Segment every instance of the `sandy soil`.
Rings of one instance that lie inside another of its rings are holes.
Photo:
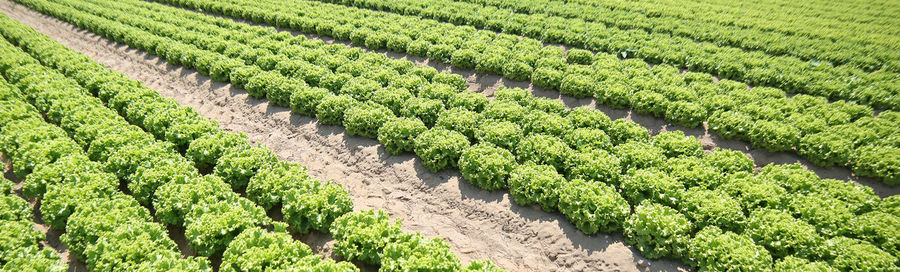
[[[546,213],[535,207],[524,207],[513,204],[507,193],[485,191],[464,182],[456,170],[432,173],[424,169],[412,153],[394,157],[386,153],[375,140],[347,135],[342,127],[321,125],[313,118],[290,113],[288,108],[271,105],[266,101],[249,97],[245,91],[223,83],[215,82],[193,70],[171,65],[156,57],[104,38],[6,0],[0,0],[0,11],[113,69],[120,71],[184,105],[193,107],[203,116],[216,120],[226,130],[244,132],[255,142],[268,146],[282,159],[299,162],[307,166],[314,177],[337,181],[350,191],[358,209],[381,208],[404,222],[404,229],[447,239],[464,263],[476,259],[490,259],[509,271],[673,271],[686,270],[680,262],[668,260],[647,260],[625,243],[621,235],[583,235],[559,213]],[[721,140],[704,129],[688,129],[668,125],[664,120],[601,107],[604,112],[615,118],[629,118],[649,128],[654,132],[677,129],[701,139],[707,149],[719,147],[741,150],[753,156],[758,164],[796,162],[812,165],[790,153],[771,153],[750,149],[742,142]],[[537,95],[562,99],[567,105],[597,107],[592,99],[576,99],[560,96],[558,92],[533,88],[526,82],[509,82],[496,75],[477,75],[472,71],[462,71],[431,63],[424,59],[391,53],[387,55],[408,59],[468,77],[470,91],[482,92],[489,96],[500,85],[528,88]],[[894,195],[898,189],[885,186],[877,182],[853,177],[849,170],[841,168],[822,169],[810,167],[824,177],[857,180],[874,188],[880,195]],[[323,234],[298,237],[322,254],[330,255],[332,240]]]

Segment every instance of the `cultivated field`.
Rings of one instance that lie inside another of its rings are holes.
[[[899,270],[900,182],[900,41],[893,26],[900,26],[900,5],[891,2],[791,3],[769,0],[749,2],[739,7],[713,0],[640,2],[529,0],[389,1],[1,0],[0,25],[0,150],[7,165],[0,198],[0,266],[3,270],[48,271],[891,271]]]

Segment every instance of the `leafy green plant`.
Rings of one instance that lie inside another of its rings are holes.
[[[896,270],[897,257],[890,254],[865,241],[838,236],[825,241],[823,244],[823,259],[827,260],[831,266],[841,271],[889,271]]]
[[[804,168],[800,163],[793,164],[770,164],[760,169],[758,177],[771,181],[791,192],[809,192],[818,191],[820,186],[827,185],[813,172]],[[742,174],[734,176],[738,177],[746,176]],[[847,190],[850,191],[857,191],[855,190]]]
[[[361,76],[359,77],[355,77],[351,79],[343,85],[341,89],[336,93],[343,95],[348,95],[354,99],[358,101],[367,101],[372,97],[373,93],[382,87],[379,83],[373,80]]]
[[[718,135],[726,139],[745,138],[750,132],[753,125],[752,120],[750,117],[742,113],[733,111],[725,111],[712,114],[708,120],[709,128]]]
[[[340,185],[331,181],[325,183],[321,183],[317,182],[310,182],[308,188],[298,188],[287,191],[283,197],[284,204],[282,211],[285,216],[285,221],[290,225],[292,229],[300,233],[306,233],[310,230],[315,230],[326,232],[336,218],[351,211],[353,207],[353,202],[348,192]]]
[[[524,103],[532,110],[536,110],[547,113],[551,114],[560,115],[565,117],[567,114],[568,108],[561,100],[543,97],[535,97]]]
[[[895,196],[890,196],[883,199],[877,207],[875,207],[876,210],[896,216],[900,216],[900,196],[894,195]]]
[[[36,247],[22,247],[11,251],[7,255],[7,262],[1,267],[5,270],[10,271],[28,271],[32,269],[35,271],[39,271],[58,272],[67,271],[68,267],[61,263],[59,255],[54,251],[48,248],[40,249]]]
[[[451,109],[454,108],[462,108],[471,111],[476,112],[480,112],[484,110],[485,106],[489,103],[489,99],[485,96],[481,94],[472,92],[465,91],[455,93],[449,98],[446,104],[447,108]]]
[[[895,239],[898,235],[900,231],[896,226],[900,223],[900,217],[879,211],[873,211],[858,216],[849,221],[851,223],[846,226],[849,230],[849,235],[844,235],[855,237],[871,243],[877,246],[887,252],[897,257],[900,252],[900,242]]]
[[[418,233],[413,234],[404,234],[398,237],[396,241],[385,246],[381,260],[381,266],[380,271],[420,271],[424,270],[440,272],[446,272],[457,271],[461,269],[461,265],[457,256],[451,251],[450,246],[446,241],[440,238],[426,238]]]
[[[7,221],[30,221],[33,216],[30,211],[29,203],[22,198],[14,195],[2,194],[0,197],[0,213],[0,220]]]
[[[618,157],[623,170],[636,169],[642,169],[661,166],[665,159],[665,150],[645,141],[631,141],[615,146],[611,152],[617,157]]]
[[[804,271],[819,272],[836,272],[841,271],[832,267],[825,262],[819,261],[812,261],[805,259],[797,257],[792,256],[788,256],[784,258],[776,261],[774,267],[773,271],[776,272]]]
[[[622,119],[617,119],[610,122],[609,128],[604,129],[611,138],[614,146],[623,144],[629,141],[645,141],[650,139],[649,131],[645,128],[636,123]]]
[[[814,226],[817,232],[826,237],[834,236],[844,234],[851,228],[858,224],[849,225],[846,223],[851,221],[855,216],[851,206],[847,203],[834,198],[827,197],[820,194],[798,194],[791,197],[788,201],[788,206],[794,215],[799,215],[799,218]]]
[[[27,221],[22,221],[4,220],[0,222],[0,244],[0,249],[5,253],[0,256],[1,260],[6,260],[8,254],[16,249],[36,246],[43,240],[45,240],[45,235],[39,231],[34,229],[34,223]]]
[[[765,246],[774,257],[778,258],[793,255],[803,257],[814,257],[818,255],[817,251],[819,246],[823,243],[824,239],[817,233],[815,228],[807,223],[794,218],[790,213],[782,211],[770,209],[759,209],[752,212],[748,218],[745,230],[747,235],[754,239],[758,244]]]
[[[103,171],[103,166],[99,163],[91,161],[85,154],[72,154],[56,160],[54,163],[44,165],[36,168],[32,173],[28,175],[23,183],[22,190],[23,195],[34,198],[42,198],[47,189],[47,186],[68,183],[81,179],[82,175],[99,173]],[[9,190],[3,191],[8,193],[13,188],[9,186]],[[12,182],[3,178],[11,186]]]
[[[487,272],[498,272],[505,271],[497,267],[492,261],[488,260],[474,260],[466,266],[462,268],[462,271],[467,272],[474,272],[478,271]]]
[[[693,187],[688,189],[683,195],[682,201],[678,205],[681,212],[695,225],[696,229],[702,229],[708,226],[715,226],[725,230],[738,232],[742,230],[746,217],[739,201],[720,191],[710,190],[697,187]]]
[[[88,245],[84,253],[86,262],[92,271],[113,271],[117,269],[136,270],[144,263],[150,263],[153,259],[164,258],[170,258],[179,256],[176,244],[168,236],[166,229],[158,223],[146,222],[130,222],[126,225],[116,228],[101,237],[93,244]]]
[[[659,117],[663,117],[667,109],[669,101],[661,94],[659,93],[647,90],[634,92],[631,97],[630,103],[636,112]]]
[[[64,229],[68,218],[75,210],[79,206],[91,202],[88,200],[101,198],[110,196],[117,192],[119,181],[115,176],[108,173],[98,173],[81,176],[82,178],[70,183],[51,185],[47,187],[47,191],[44,195],[40,209],[43,220],[54,229]]]
[[[248,83],[250,78],[259,73],[264,71],[257,66],[253,65],[242,65],[244,66],[235,67],[231,69],[231,73],[229,75],[230,82],[236,86],[241,88],[245,88],[246,84]]]
[[[386,121],[378,131],[378,140],[385,148],[385,150],[391,154],[397,155],[403,152],[413,151],[415,146],[415,140],[419,135],[428,130],[424,123],[418,119],[405,117],[401,117]]]
[[[521,81],[528,80],[532,74],[533,68],[526,63],[519,61],[509,61],[504,64],[502,68],[502,74],[506,77],[512,80]]]
[[[208,202],[204,204],[194,206],[184,217],[185,235],[191,248],[201,256],[210,256],[224,251],[227,245],[238,235],[245,230],[251,228],[269,224],[270,220],[263,209],[244,198],[234,198],[233,200],[221,202]]]
[[[220,177],[215,175],[205,175],[207,176],[177,180],[163,185],[158,188],[156,192],[156,197],[153,202],[153,206],[156,210],[155,216],[162,223],[170,225],[182,225],[186,214],[196,205],[201,205],[212,202],[220,202],[227,201],[235,196],[231,190],[231,186]]]
[[[456,93],[460,91],[448,85],[440,83],[432,83],[424,86],[419,90],[419,97],[430,99],[438,100],[442,102],[445,102]]]
[[[449,130],[442,128],[433,128],[423,132],[415,138],[414,142],[415,146],[414,151],[422,160],[423,166],[434,173],[448,167],[456,167],[461,154],[470,144],[468,138],[464,135],[458,132]]]
[[[349,95],[345,94],[330,96],[325,96],[316,107],[316,117],[322,124],[333,125],[338,125],[343,123],[345,111],[358,105],[360,103]]]
[[[223,254],[220,271],[250,271],[255,270],[278,269],[289,267],[292,264],[300,262],[307,256],[312,255],[312,251],[307,245],[295,240],[287,232],[269,232],[261,228],[256,227],[245,230],[231,241]]]
[[[544,164],[549,165],[560,171],[564,170],[567,158],[573,153],[571,148],[562,140],[554,136],[539,134],[532,134],[522,139],[516,148],[517,160],[521,163],[527,163]]]
[[[209,68],[209,74],[212,80],[223,82],[227,82],[233,70],[244,65],[244,61],[237,59],[228,58],[224,58],[216,61],[211,64]]]
[[[299,164],[281,161],[267,165],[257,171],[257,174],[250,178],[246,190],[247,198],[267,210],[282,202],[284,195],[288,193],[291,189],[300,188],[308,188],[313,187],[312,183],[318,182],[308,174],[306,168]]]
[[[439,100],[423,98],[412,98],[406,101],[406,102],[401,110],[401,115],[407,117],[419,118],[426,126],[431,127],[433,126],[440,115],[444,110],[444,104]]]
[[[112,231],[119,226],[132,222],[152,222],[152,216],[149,211],[127,195],[120,194],[113,197],[99,201],[92,201],[84,205],[79,205],[69,217],[66,223],[66,232],[59,238],[77,258],[84,258],[84,250],[107,233]]]
[[[177,159],[172,159],[160,160],[151,165],[144,165],[138,166],[135,172],[126,178],[129,182],[127,186],[133,197],[138,200],[141,204],[147,205],[151,204],[154,193],[158,187],[162,185],[177,179],[196,177],[200,175],[197,170],[190,162],[182,158]]]
[[[576,179],[580,179],[588,181],[594,181],[606,184],[617,185],[620,183],[620,175],[622,171],[619,164],[619,160],[608,152],[603,150],[596,149],[580,150],[567,158],[566,167],[567,178],[571,180]]]
[[[884,146],[868,145],[856,149],[853,155],[853,171],[863,176],[881,177],[883,181],[888,184],[900,184],[900,162],[900,156],[897,155],[900,148],[896,147]]]
[[[391,223],[388,214],[382,210],[364,210],[348,213],[335,219],[330,230],[336,241],[334,248],[335,253],[349,260],[358,260],[368,264],[380,264],[382,261],[383,251],[386,246],[394,242],[402,235],[401,224],[399,220]]]
[[[674,157],[666,160],[664,170],[671,176],[688,187],[693,187],[698,186],[704,188],[715,188],[725,181],[725,177],[721,171],[709,165],[700,157]]]
[[[516,165],[515,156],[507,150],[488,143],[481,143],[469,147],[464,150],[460,156],[458,165],[463,177],[471,183],[485,190],[495,190],[507,187],[507,179]]]
[[[558,89],[563,79],[564,73],[556,69],[548,67],[537,67],[532,74],[531,79],[534,84],[539,87],[550,89]]]
[[[744,173],[737,173],[728,177],[724,183],[717,188],[726,193],[740,202],[745,211],[750,211],[761,208],[783,209],[786,202],[785,198],[788,196],[787,191],[770,179],[762,178]]]
[[[560,186],[559,197],[559,210],[580,230],[586,234],[590,235],[600,231],[609,233],[621,230],[622,224],[631,212],[631,208],[626,200],[620,196],[612,185],[595,182],[574,179]]]
[[[602,150],[611,150],[612,144],[610,137],[603,131],[598,129],[584,128],[578,128],[576,129],[567,131],[562,136],[563,139],[571,148],[581,150],[589,150],[593,149]]]
[[[790,150],[797,145],[800,137],[799,130],[793,127],[784,125],[780,125],[772,121],[757,121],[752,125],[748,135],[751,145],[769,150],[774,152]]]
[[[687,136],[681,131],[674,131],[672,132],[663,132],[653,137],[653,144],[664,151],[664,155],[668,157],[689,156],[699,156],[703,154],[702,145],[699,140],[689,136]]]
[[[601,111],[583,107],[577,107],[568,111],[565,117],[566,117],[575,128],[585,128],[605,130],[608,129],[612,121],[608,116]]]
[[[222,155],[218,160],[214,170],[215,175],[220,176],[234,188],[244,188],[252,177],[261,169],[270,164],[279,161],[273,152],[263,146],[249,148],[243,147],[232,147],[224,150]]]
[[[559,88],[560,93],[565,95],[569,95],[581,98],[584,97],[590,97],[594,95],[595,91],[598,87],[597,86],[592,79],[586,76],[577,75],[573,74],[569,74],[562,78]]]
[[[627,174],[623,177],[620,186],[623,195],[631,203],[640,203],[647,199],[657,203],[671,205],[680,201],[684,186],[681,182],[673,178],[663,171],[653,168],[635,169],[628,170]]]
[[[184,155],[193,161],[195,166],[201,169],[207,169],[214,166],[225,150],[233,147],[242,148],[250,148],[247,136],[242,133],[233,133],[221,131],[216,133],[204,135],[191,143]]]
[[[330,91],[324,88],[312,87],[301,87],[290,95],[290,105],[292,112],[309,116],[315,116],[318,105],[328,96],[332,95]]]
[[[593,53],[587,50],[577,49],[571,49],[566,52],[566,58],[567,62],[575,64],[579,64],[588,65],[593,61]]]
[[[393,118],[395,118],[393,112],[388,108],[384,106],[370,102],[367,102],[360,105],[346,109],[343,122],[344,126],[347,130],[348,134],[353,135],[358,135],[370,138],[377,138],[379,130],[384,124]]]
[[[461,49],[463,50],[458,50],[453,53],[450,59],[450,63],[454,66],[459,67],[465,69],[470,69],[475,68],[476,64],[476,58],[478,57],[478,53],[471,49]]]
[[[509,189],[514,201],[518,204],[524,206],[539,204],[544,211],[556,211],[560,196],[559,188],[567,182],[564,177],[558,173],[552,166],[528,163],[519,165],[511,172],[508,182]]]
[[[568,119],[566,119],[556,114],[548,113],[536,110],[530,112],[524,117],[523,122],[524,126],[523,127],[525,134],[529,135],[532,134],[542,134],[551,135],[559,137],[563,137],[572,131],[572,126]]]
[[[527,112],[527,110],[522,106],[516,103],[507,101],[499,101],[494,100],[487,105],[482,113],[484,119],[488,120],[507,121],[521,125]]]
[[[686,247],[692,227],[690,221],[676,210],[666,206],[649,201],[645,201],[634,208],[634,213],[630,215],[623,225],[624,232],[627,242],[638,248],[645,257],[653,259],[664,257],[681,258],[686,252]]]
[[[748,156],[739,151],[717,148],[703,156],[703,159],[706,164],[712,166],[726,174],[741,172],[752,172],[755,165],[752,159]]]
[[[763,271],[770,270],[773,264],[773,258],[763,246],[756,245],[753,240],[749,236],[739,234],[729,231],[724,231],[714,226],[708,226],[695,234],[688,244],[688,257],[700,271]]]
[[[8,194],[11,193],[15,185],[13,182],[5,178],[1,177],[0,178],[0,195]]]
[[[475,139],[479,142],[484,142],[493,144],[499,147],[511,150],[518,146],[518,144],[524,136],[524,132],[519,125],[511,122],[492,120],[485,120],[481,122],[479,129],[475,130]]]
[[[432,82],[437,83],[444,84],[451,87],[456,90],[466,90],[466,80],[460,75],[447,72],[441,72],[436,74],[431,78]]]
[[[458,132],[463,134],[471,141],[475,139],[475,131],[479,126],[481,116],[474,112],[460,108],[452,109],[441,112],[435,124],[435,127],[439,127]]]
[[[388,108],[396,115],[400,114],[404,104],[408,100],[412,97],[412,93],[405,88],[390,87],[386,88],[382,88],[374,92],[371,98],[371,101],[384,106]]]
[[[267,95],[268,89],[276,87],[283,83],[285,79],[282,75],[277,72],[273,71],[264,71],[249,78],[247,82],[244,86],[250,96],[257,98],[262,98]]]

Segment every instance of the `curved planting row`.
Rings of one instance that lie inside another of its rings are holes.
[[[691,20],[697,24],[709,24],[735,26],[745,29],[756,29],[769,32],[827,40],[838,41],[846,40],[866,45],[870,44],[890,48],[896,48],[896,37],[889,36],[898,32],[889,27],[900,22],[892,15],[899,7],[888,1],[845,1],[839,2],[817,1],[794,2],[788,1],[759,1],[747,2],[736,5],[732,2],[719,0],[713,1],[694,1],[685,3],[669,0],[657,0],[628,5],[628,1],[618,0],[607,1],[573,0],[563,0],[567,2],[594,5],[616,10],[623,10],[655,17],[670,17]],[[843,29],[860,30],[856,32],[847,31]],[[876,28],[880,25],[881,29]]]
[[[886,270],[896,265],[896,242],[889,238],[896,234],[896,196],[882,201],[867,188],[843,181],[820,178],[796,165],[771,165],[754,174],[752,161],[738,152],[720,150],[704,154],[698,141],[679,133],[664,133],[651,138],[645,129],[623,120],[611,120],[597,111],[567,108],[556,100],[533,98],[525,90],[509,89],[498,91],[496,101],[463,91],[461,78],[376,54],[275,31],[158,5],[129,1],[95,1],[93,5],[70,2],[29,1],[29,6],[115,40],[133,46],[247,89],[252,96],[269,98],[272,103],[291,107],[294,112],[316,116],[322,123],[343,124],[350,133],[376,138],[392,153],[414,151],[431,171],[457,166],[468,181],[484,189],[509,189],[513,199],[523,205],[538,204],[547,211],[559,210],[585,233],[622,231],[630,243],[650,257],[670,256],[707,269],[789,270],[810,266],[852,271],[866,265]],[[378,225],[378,233],[395,233],[391,223],[376,212],[337,218],[341,225]],[[391,245],[376,244],[354,245],[360,260],[376,262],[371,253],[380,258],[394,253]],[[340,246],[355,238],[368,237],[364,231],[344,231],[335,226],[331,229]]]
[[[784,57],[782,61],[796,63],[808,62],[812,60],[832,63],[833,66],[848,65],[866,72],[883,69],[895,72],[900,71],[900,51],[880,46],[865,45],[845,40],[810,39],[806,37],[712,24],[698,24],[694,21],[667,17],[649,17],[623,10],[613,10],[593,5],[542,0],[497,2],[480,0],[446,1],[397,1],[385,2],[358,0],[316,0],[321,1],[423,17],[459,25],[470,25],[477,28],[531,37],[549,43],[562,43],[573,46],[614,53],[644,46],[656,46],[659,51],[640,56],[654,64],[666,59],[666,63],[682,66],[687,65],[667,56],[675,53],[704,58],[724,54],[734,55],[728,61],[761,57]],[[607,38],[619,41],[614,46],[598,41]],[[622,38],[628,38],[628,43],[622,43]]]
[[[775,152],[794,151],[820,166],[845,165],[860,175],[875,177],[889,184],[900,183],[900,138],[896,137],[900,123],[897,112],[886,111],[873,118],[873,108],[843,101],[832,103],[819,96],[799,95],[789,98],[779,89],[758,87],[750,89],[744,84],[727,80],[715,82],[709,74],[682,73],[674,67],[666,65],[649,66],[638,60],[620,61],[614,57],[581,50],[570,50],[566,53],[555,47],[542,47],[536,41],[503,34],[496,35],[471,28],[450,26],[418,19],[384,15],[380,13],[301,1],[294,4],[271,4],[270,8],[261,8],[270,4],[233,0],[237,4],[209,1],[177,1],[182,5],[256,21],[349,40],[372,49],[384,48],[449,62],[458,67],[473,67],[480,71],[500,73],[512,78],[531,78],[536,85],[558,89],[564,94],[578,96],[596,96],[599,103],[616,107],[631,107],[640,113],[663,117],[676,124],[695,128],[706,121],[714,132],[723,137],[748,141],[755,147]],[[538,68],[531,75],[531,64]]]
[[[668,35],[653,35],[641,30],[620,31],[608,28],[601,23],[569,22],[525,27],[520,33],[511,28],[495,27],[501,31],[479,30],[463,21],[456,25],[418,17],[310,1],[287,1],[267,0],[261,1],[229,0],[223,1],[162,0],[158,1],[283,27],[290,27],[303,32],[331,36],[337,39],[349,40],[374,50],[382,48],[418,56],[424,56],[462,68],[474,68],[479,71],[503,75],[514,80],[530,80],[537,85],[560,90],[565,94],[568,90],[552,80],[554,74],[573,74],[590,79],[592,92],[574,93],[570,95],[606,97],[593,89],[607,89],[609,85],[603,82],[618,74],[614,71],[598,70],[620,62],[619,58],[627,58],[639,64],[636,68],[649,69],[649,63],[662,63],[672,67],[707,73],[757,86],[772,86],[791,92],[823,96],[837,100],[847,100],[882,109],[900,109],[899,87],[896,71],[882,70],[871,73],[849,66],[833,66],[783,56],[774,57],[758,52],[744,52],[738,49],[723,49],[712,43],[697,43],[685,38],[673,38]],[[600,52],[593,59],[590,52],[579,52],[574,63],[566,64],[563,52],[558,46],[543,46],[542,42],[559,43]],[[486,22],[507,23],[507,20],[485,20]],[[527,38],[519,38],[519,33]]]
[[[66,128],[79,128],[91,123],[115,122],[115,117],[93,112],[103,106],[98,100],[87,97],[80,88],[64,88],[73,83],[42,69],[40,65],[32,64],[4,40],[0,40],[0,54],[2,58],[2,74],[22,89],[24,95],[15,90],[4,90],[5,104],[0,132],[4,140],[0,149],[13,160],[15,175],[26,178],[26,183],[43,182],[46,193],[40,196],[42,219],[52,227],[67,230],[61,238],[71,254],[83,260],[92,271],[112,271],[116,269],[156,271],[211,271],[206,258],[182,258],[174,241],[169,238],[163,225],[153,222],[150,212],[131,197],[118,190],[119,181],[114,173],[106,170],[103,165],[89,160],[78,141],[71,139],[67,131],[44,120],[42,115]],[[44,251],[32,258],[22,259],[19,268],[36,268],[30,271],[44,271],[55,268],[52,263],[42,259],[48,252]],[[11,233],[3,232],[3,236],[15,234],[14,239],[3,241],[30,243],[41,237],[40,233],[24,231]],[[86,135],[80,134],[76,139],[84,139]],[[11,261],[8,266],[18,267]],[[4,257],[12,251],[4,251]]]
[[[85,57],[14,21],[4,18],[0,32],[47,65],[56,68],[59,72],[43,66],[23,52],[14,49],[7,50],[4,74],[26,90],[33,90],[48,86],[32,80],[32,76],[51,80],[51,86],[64,91],[50,92],[47,97],[37,97],[43,93],[34,93],[34,100],[48,103],[49,113],[67,120],[67,113],[77,116],[80,123],[61,124],[88,151],[87,156],[60,159],[35,170],[37,177],[26,179],[24,193],[45,198],[44,206],[51,210],[60,206],[45,201],[55,195],[52,188],[82,174],[85,162],[111,173],[109,179],[123,178],[134,197],[128,201],[153,206],[156,218],[164,224],[183,225],[192,250],[204,256],[223,253],[222,269],[229,271],[275,270],[358,271],[351,263],[324,260],[285,232],[287,224],[272,221],[265,215],[266,209],[282,202],[286,220],[294,231],[304,233],[314,230],[327,232],[335,219],[342,215],[351,216],[352,203],[346,191],[334,183],[322,183],[308,176],[302,166],[278,160],[267,148],[251,146],[243,135],[222,132],[215,122],[201,117],[190,108],[178,106],[174,101],[160,97],[157,93]],[[444,266],[448,271],[461,269],[460,262],[443,239],[429,239],[417,234],[402,233],[407,241],[390,242],[389,237],[370,237],[394,247],[396,251],[386,261],[394,264],[382,266],[383,271],[401,271],[421,267]],[[148,256],[97,266],[88,261],[93,271],[132,270],[147,265],[157,248],[149,247],[139,254]],[[96,230],[96,225],[73,230],[70,226],[74,219],[63,213],[47,220],[56,228],[66,227],[67,233]],[[465,269],[497,271],[491,262],[474,262]],[[215,175],[201,176],[195,166],[212,168]],[[248,198],[231,191],[246,186]],[[64,204],[77,206],[81,199],[69,198]],[[66,243],[77,255],[79,243]],[[272,233],[259,228],[274,225],[276,232]],[[85,216],[96,216],[93,210],[87,210]],[[101,99],[119,113],[103,106]],[[166,236],[164,229],[156,235]],[[197,262],[207,269],[205,261]],[[443,254],[432,258],[427,254]],[[186,152],[187,159],[177,152]],[[353,242],[372,242],[358,239]],[[126,120],[140,127],[129,125]]]
[[[0,253],[0,270],[7,271],[40,271],[59,272],[66,271],[67,267],[60,262],[60,256],[50,248],[46,248],[40,243],[46,240],[46,235],[42,232],[34,229],[34,217],[30,204],[22,198],[13,193],[15,183],[0,176]],[[0,135],[14,137],[28,133],[20,129],[16,134],[2,132],[3,128],[14,122],[26,120],[40,120],[41,116],[36,110],[23,100],[23,97],[15,87],[8,84],[5,79],[0,78]],[[21,149],[22,153],[35,153],[36,145],[39,141],[21,143],[22,148],[16,148],[6,141],[4,136],[3,142],[0,146],[0,150],[11,156]],[[18,161],[27,156],[23,154],[15,157]],[[40,125],[29,127],[37,129]],[[37,136],[31,131],[31,137]]]
[[[551,9],[556,6],[560,10],[574,10],[571,8],[583,8],[600,13],[609,13],[610,17],[635,19],[630,23],[621,24],[622,27],[644,29],[648,31],[665,33],[742,48],[746,50],[759,50],[772,55],[790,55],[804,60],[829,62],[835,65],[850,65],[868,71],[883,69],[897,72],[899,55],[896,46],[877,40],[862,41],[851,39],[831,39],[794,32],[786,32],[769,29],[702,22],[709,17],[695,17],[686,19],[671,15],[661,16],[672,8],[656,13],[642,13],[631,10],[623,10],[622,2],[606,3],[616,5],[617,9],[595,6],[591,8],[587,5],[574,3],[566,4],[551,4]],[[850,33],[858,31],[853,24],[848,24],[846,20],[841,20],[836,32]],[[661,11],[658,4],[640,5],[636,8],[648,8],[654,11]],[[863,25],[874,32],[885,29],[882,25]],[[826,21],[825,16],[814,16],[804,21]],[[598,20],[611,24],[606,16],[597,16]],[[779,24],[768,19],[768,26]],[[797,22],[780,22],[783,26]],[[832,21],[825,24],[833,24],[838,21]],[[791,15],[792,20],[798,16]],[[751,10],[745,6],[744,10]],[[712,17],[726,17],[721,15]]]

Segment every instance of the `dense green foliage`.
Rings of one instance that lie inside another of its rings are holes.
[[[893,81],[899,62],[888,60],[899,55],[893,52],[822,37],[809,37],[781,28],[787,25],[805,28],[809,25],[789,24],[774,26],[784,32],[767,32],[769,19],[752,18],[751,28],[703,8],[693,11],[659,9],[666,4],[629,5],[622,3],[555,3],[543,1],[521,1],[514,3],[466,0],[446,3],[438,1],[397,1],[393,2],[328,0],[285,3],[273,0],[212,3],[194,0],[161,0],[167,3],[202,9],[211,12],[354,42],[375,49],[386,47],[393,51],[427,57],[462,68],[503,75],[515,80],[529,79],[537,86],[556,89],[567,95],[596,97],[600,103],[615,107],[631,106],[639,112],[656,115],[683,126],[696,127],[708,120],[712,130],[726,138],[736,137],[772,151],[795,151],[820,165],[838,164],[853,167],[857,173],[876,177],[888,183],[896,183],[893,155],[882,148],[893,148],[893,144],[873,138],[842,139],[834,137],[849,128],[856,131],[873,130],[897,134],[897,121],[873,116],[873,107],[896,110],[899,106]],[[352,14],[352,25],[338,27],[332,22],[345,19],[337,14]],[[672,17],[671,13],[692,17],[695,12],[708,15],[706,21]],[[799,139],[828,139],[829,145],[810,145]],[[570,53],[543,43],[561,43],[573,47]],[[465,82],[456,78],[436,82],[452,86]],[[438,72],[426,73],[425,81],[431,81]],[[725,26],[712,23],[719,20],[729,21]],[[422,118],[430,127],[434,118]],[[868,159],[849,160],[858,154]],[[788,97],[787,92],[807,94]],[[330,5],[318,2],[334,2],[341,5]],[[820,27],[806,30],[819,33]],[[713,76],[733,79],[713,80]],[[294,10],[305,10],[301,17]],[[446,33],[439,37],[429,33]],[[869,145],[883,149],[867,149]],[[682,73],[682,68],[694,71]]]

